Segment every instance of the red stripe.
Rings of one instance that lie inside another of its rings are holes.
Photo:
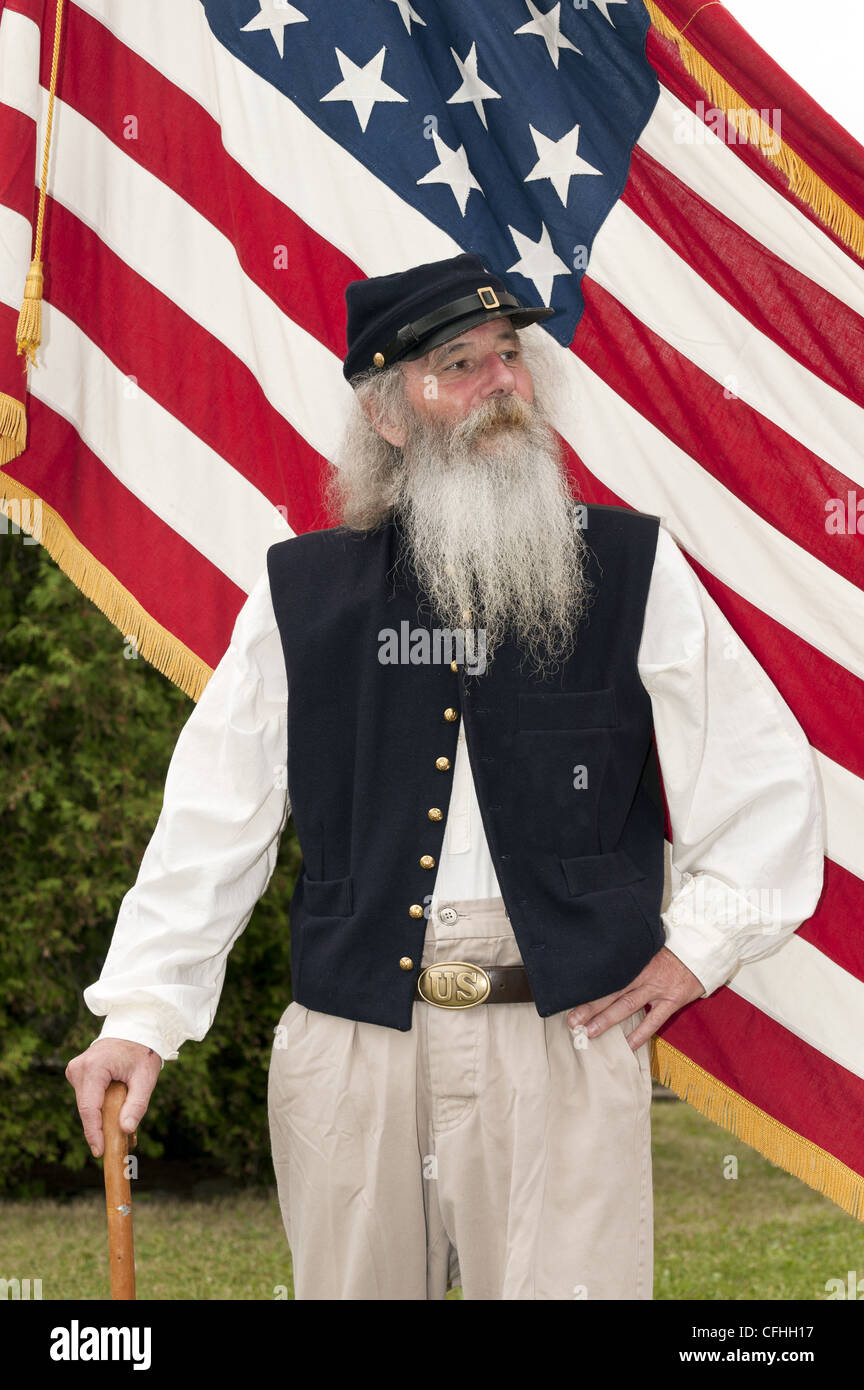
[[[321,525],[320,491],[326,462],[270,403],[251,369],[214,336],[129,266],[64,206],[50,199],[46,203],[45,264],[75,268],[75,273],[46,278],[46,299],[78,326],[124,375],[134,379],[142,390],[236,469],[276,506],[283,506],[289,525],[298,533]]]
[[[725,387],[661,338],[587,274],[583,280],[585,308],[572,343],[573,352],[622,398],[753,511],[837,573],[864,589],[864,554],[857,534],[828,534],[824,525],[831,499],[845,500],[854,483],[745,402],[724,395]]]
[[[726,1085],[800,1135],[818,1145],[857,1172],[864,1173],[864,1130],[860,1121],[864,1110],[864,1081],[805,1042],[726,987],[680,1010],[660,1031],[660,1036]]]
[[[30,117],[13,107],[0,103],[0,149],[4,152],[0,167],[0,204],[27,219],[31,219],[34,203],[34,171],[36,160],[36,124]]]
[[[858,405],[864,405],[864,320],[846,304],[774,254],[733,221],[704,200],[654,158],[637,146],[633,152],[630,177],[621,199],[713,290],[794,360]]]
[[[125,488],[81,441],[74,427],[31,394],[28,401],[30,444],[24,454],[1,470],[28,488],[59,514],[77,539],[155,619],[209,665],[215,668],[227,648],[235,619],[247,595],[242,590]],[[5,328],[11,311],[4,308],[0,321]]]
[[[43,30],[43,45],[47,42],[53,44],[54,28],[54,17],[56,10],[56,4],[51,4],[46,22],[45,23],[46,0],[6,0],[5,4],[0,9],[22,15],[31,20]],[[63,27],[61,21],[61,44],[62,40]]]
[[[345,285],[364,276],[355,263],[306,225],[293,211],[259,184],[226,151],[219,125],[203,108],[117,39],[100,22],[73,5],[64,37],[64,61],[57,95],[97,127],[116,146],[180,196],[231,241],[245,274],[297,323],[342,359],[345,353]],[[50,52],[43,54],[42,80],[47,84],[50,73]],[[130,138],[129,113],[137,120],[137,138]]]
[[[687,24],[686,39],[753,109],[781,110],[781,138],[837,193],[860,214],[864,215],[864,152],[861,145],[801,88],[751,37],[722,5],[705,5],[703,0],[657,0],[658,7],[680,32]],[[657,36],[652,53],[665,44],[668,62],[680,65],[677,47]]]
[[[816,913],[797,929],[797,934],[814,946],[838,965],[858,979],[864,981],[864,932],[860,929],[864,917],[864,883],[854,874],[840,865],[826,858],[824,885]]]

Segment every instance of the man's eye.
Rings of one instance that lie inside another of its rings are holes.
[[[454,362],[453,362],[446,367],[445,371],[451,371],[455,368],[458,368],[467,365],[467,359],[460,359]]]

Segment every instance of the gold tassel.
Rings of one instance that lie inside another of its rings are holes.
[[[41,260],[33,259],[26,278],[23,302],[19,315],[16,333],[17,353],[25,353],[25,372],[28,358],[32,365],[37,365],[35,353],[41,342],[41,305],[44,280]]]
[[[650,1039],[652,1076],[703,1115],[815,1190],[826,1196],[853,1217],[864,1222],[864,1177],[825,1150],[780,1122],[714,1077],[695,1062],[663,1040],[655,1036]]]
[[[682,61],[686,69],[706,94],[715,108],[722,111],[741,138],[760,149],[763,155],[785,175],[792,193],[808,205],[825,225],[860,258],[864,260],[864,219],[849,204],[818,176],[812,168],[782,140],[778,142],[776,134],[732,87],[674,25],[653,0],[644,0],[652,22],[659,34],[676,43]]]

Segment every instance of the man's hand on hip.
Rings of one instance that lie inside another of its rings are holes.
[[[704,994],[704,986],[676,955],[664,946],[648,963],[634,980],[622,990],[594,1001],[581,1004],[567,1014],[567,1021],[572,1030],[583,1024],[588,1037],[596,1036],[643,1008],[647,1009],[646,1018],[628,1035],[628,1043],[634,1051],[645,1042],[680,1008]]]

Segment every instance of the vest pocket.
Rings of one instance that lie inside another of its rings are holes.
[[[619,721],[614,687],[594,691],[522,692],[518,694],[517,726],[520,732],[562,731],[615,728]]]
[[[328,880],[303,878],[303,901],[308,914],[319,916],[349,916],[353,914],[353,876],[348,876],[341,878]]]
[[[622,849],[607,854],[561,859],[560,863],[571,895],[601,892],[608,889],[619,888],[643,879],[647,876]]]

